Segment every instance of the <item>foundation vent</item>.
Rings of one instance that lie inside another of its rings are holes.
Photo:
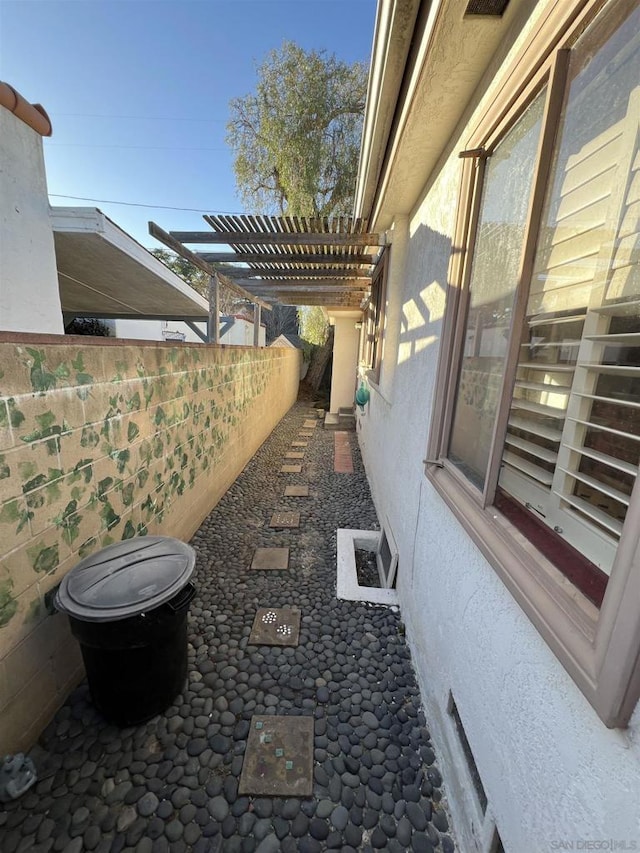
[[[482,16],[501,17],[508,6],[509,0],[469,0],[465,12],[465,16]]]
[[[467,764],[469,772],[483,815],[485,814],[487,806],[487,798],[475,760],[469,743],[455,702],[451,691],[449,695],[448,711],[454,722],[456,730]]]

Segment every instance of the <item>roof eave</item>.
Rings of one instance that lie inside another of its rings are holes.
[[[511,28],[521,28],[536,7],[536,0],[511,0],[503,17],[465,17],[458,0],[422,0],[410,32],[406,23],[395,34],[381,25],[376,27],[369,94],[365,115],[362,153],[356,191],[355,216],[368,217],[371,228],[379,232],[387,231],[397,214],[410,215],[415,208],[439,159],[448,146],[476,90],[498,50],[507,50],[510,43],[507,33]],[[393,20],[394,9],[407,6],[407,0],[380,0],[380,7],[389,7],[386,16]],[[397,68],[402,63],[404,68],[403,78],[398,87]],[[380,11],[379,23],[384,19]]]

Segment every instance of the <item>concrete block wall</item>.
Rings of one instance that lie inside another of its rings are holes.
[[[64,575],[86,555],[113,542],[139,535],[163,534],[187,541],[297,397],[300,354],[294,350],[115,341],[6,333],[0,336],[0,754],[24,749],[32,743],[82,674],[82,660],[64,616],[51,613],[50,598]]]

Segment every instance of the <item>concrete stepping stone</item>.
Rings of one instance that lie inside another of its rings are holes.
[[[300,610],[289,608],[259,608],[256,614],[249,639],[249,644],[253,645],[284,646],[298,646],[299,639],[301,614]]]
[[[304,453],[303,452],[295,451],[290,451],[285,454],[285,459],[292,459],[296,460],[305,458],[304,457]]]
[[[309,497],[309,485],[286,485],[284,492],[284,497]]]
[[[312,438],[314,433],[310,430],[305,430],[307,431],[301,431],[299,434],[299,438]]]
[[[300,512],[288,511],[274,512],[268,526],[272,528],[298,528],[300,525]]]
[[[256,549],[251,565],[251,570],[287,570],[289,567],[289,548],[285,547],[263,547]]]
[[[308,447],[308,442],[306,441],[293,441],[291,445],[293,447],[304,447],[304,448]]]
[[[256,716],[252,717],[238,790],[241,795],[295,797],[302,798],[311,796],[313,791],[313,758],[314,724],[313,717],[291,716]]]
[[[302,473],[302,465],[296,464],[284,464],[280,469],[280,473]]]
[[[315,420],[306,419],[303,423],[303,428],[306,429],[312,429],[316,427],[318,422],[319,421]]]

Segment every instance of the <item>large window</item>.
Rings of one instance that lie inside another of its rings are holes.
[[[463,194],[457,235],[467,251],[452,263],[446,334],[441,355],[439,400],[427,455],[442,459],[442,468],[430,468],[428,474],[506,581],[609,725],[623,724],[634,705],[640,679],[637,660],[640,626],[624,599],[634,589],[638,612],[638,527],[640,492],[636,487],[640,450],[640,9],[614,1],[589,20],[587,11],[573,32],[556,32],[555,48],[513,99],[513,109],[501,113],[463,153]]]

